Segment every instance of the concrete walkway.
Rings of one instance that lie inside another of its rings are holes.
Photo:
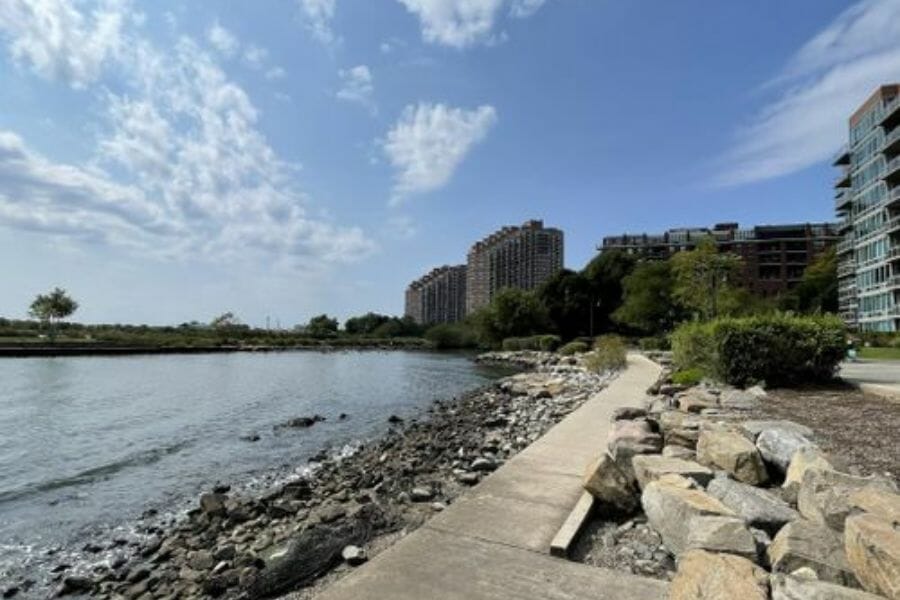
[[[882,397],[900,403],[900,361],[874,360],[865,359],[843,363],[838,375],[849,383],[859,388],[862,392]]]
[[[613,410],[619,407],[638,405],[660,372],[658,366],[640,355],[629,355],[628,369],[607,387],[441,513],[403,539],[317,596],[317,600],[480,600],[563,600],[589,598],[596,600],[654,600],[666,597],[666,583],[549,557],[550,542],[581,495],[581,477],[586,465],[598,456],[605,443]]]

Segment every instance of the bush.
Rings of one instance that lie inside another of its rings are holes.
[[[586,352],[590,349],[589,345],[582,341],[573,341],[564,345],[556,351],[562,356],[570,356]]]
[[[639,340],[639,346],[642,351],[666,351],[671,349],[671,344],[668,337],[664,336],[653,336],[651,337],[644,337]]]
[[[698,368],[692,368],[690,369],[681,370],[672,374],[671,378],[674,384],[686,386],[694,386],[700,383],[704,377],[704,373]]]
[[[779,314],[744,318],[721,318],[705,323],[692,323],[681,326],[672,336],[674,364],[680,369],[697,369],[705,374],[730,384],[742,387],[763,381],[768,385],[779,385],[818,382],[831,379],[846,352],[844,325],[836,316],[792,316]]]
[[[473,348],[477,346],[477,340],[473,331],[468,327],[462,324],[440,324],[432,327],[425,332],[424,337],[433,344],[436,349],[452,349]]]
[[[624,340],[620,337],[616,335],[606,335],[597,338],[594,343],[594,350],[586,356],[585,365],[589,370],[597,372],[603,372],[623,368],[625,367],[627,350]]]
[[[502,341],[502,349],[505,351],[519,351],[523,350],[544,351],[553,351],[558,347],[561,342],[559,336],[553,335],[536,335],[536,336],[513,338],[507,338]]]

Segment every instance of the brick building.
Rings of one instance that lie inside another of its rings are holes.
[[[466,265],[444,266],[434,269],[408,286],[405,296],[405,315],[410,317],[417,323],[424,325],[443,323],[454,323],[462,320],[465,315],[466,287]]]

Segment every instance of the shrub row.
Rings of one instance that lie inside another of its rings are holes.
[[[742,387],[756,383],[771,385],[798,384],[825,381],[832,378],[846,353],[844,324],[836,316],[791,316],[783,313],[745,318],[721,318],[705,323],[691,323],[680,326],[672,335],[673,360],[678,370],[697,369],[706,375],[733,385]]]
[[[585,341],[576,340],[568,343],[559,348],[557,352],[561,355],[566,356],[571,356],[589,351],[590,347]]]
[[[507,338],[502,341],[502,350],[507,351],[533,350],[540,351],[553,351],[560,345],[561,341],[560,337],[555,335],[534,335],[536,336]]]
[[[594,343],[594,348],[592,352],[588,354],[585,360],[585,366],[590,370],[597,372],[603,372],[617,369],[624,368],[626,364],[627,347],[624,340],[620,336],[614,335],[605,335],[597,338]]]

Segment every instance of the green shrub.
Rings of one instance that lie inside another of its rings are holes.
[[[505,351],[519,351],[523,350],[546,351],[552,351],[556,349],[561,342],[559,336],[553,335],[534,335],[536,336],[507,338],[502,341],[502,349]]]
[[[721,318],[705,323],[691,323],[682,326],[672,334],[674,364],[679,369],[698,369],[703,373],[730,384],[743,387],[758,382],[764,382],[769,385],[786,385],[824,381],[832,378],[846,351],[844,325],[836,316],[791,316],[783,313],[743,318]]]
[[[668,336],[660,336],[644,337],[639,340],[638,344],[641,350],[646,351],[666,351],[671,349],[671,345]]]
[[[584,342],[576,340],[568,343],[559,348],[557,351],[560,355],[569,356],[586,352],[590,349],[589,345]]]
[[[620,337],[616,335],[605,335],[595,339],[593,351],[588,354],[585,359],[585,365],[589,370],[597,372],[603,372],[623,368],[625,367],[627,350],[624,340]]]
[[[433,344],[436,349],[452,349],[473,348],[477,346],[477,340],[473,331],[468,327],[462,324],[442,324],[436,325],[430,328],[425,332],[424,337]]]
[[[686,386],[694,386],[700,383],[704,376],[704,372],[697,368],[692,368],[690,369],[681,370],[672,374],[671,378],[674,384]]]

